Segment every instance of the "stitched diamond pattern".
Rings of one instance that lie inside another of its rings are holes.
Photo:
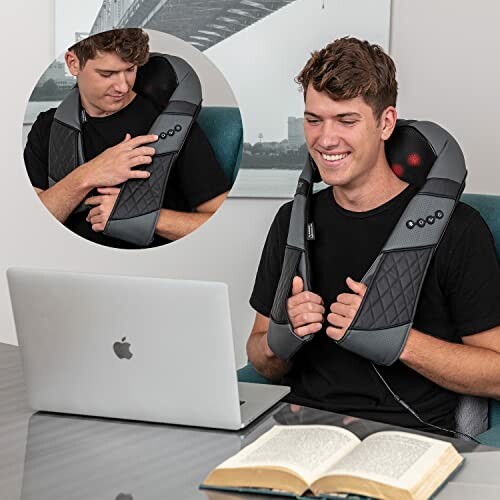
[[[381,265],[366,294],[361,308],[360,315],[352,328],[367,330],[382,329],[404,324],[411,322],[415,303],[418,298],[418,293],[431,252],[430,248],[425,249],[407,250],[387,253],[383,258]]]
[[[113,214],[112,220],[126,219],[152,212],[161,208],[166,181],[170,170],[170,166],[173,158],[173,154],[163,156],[154,158],[153,163],[146,168],[152,175],[147,179],[135,179],[129,180],[123,185],[121,195]]]
[[[51,136],[57,137],[57,141],[51,139],[49,149],[49,176],[56,181],[59,181],[77,167],[77,132],[64,126],[57,122],[53,122],[51,130]]]

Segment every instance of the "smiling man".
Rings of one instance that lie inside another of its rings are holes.
[[[54,185],[49,186],[49,151],[51,147],[51,131],[56,109],[51,109],[39,115],[29,134],[24,154],[25,164],[31,181],[42,202],[56,218],[74,232],[87,239],[103,245],[124,248],[135,248],[132,244],[104,235],[103,232],[119,192],[119,185],[129,179],[148,177],[150,173],[134,168],[151,162],[155,151],[149,144],[159,139],[147,133],[160,112],[151,101],[135,92],[134,87],[138,68],[146,63],[149,57],[148,35],[140,29],[128,28],[109,31],[92,36],[72,46],[64,56],[69,72],[76,77],[80,98],[82,139],[85,161]],[[230,183],[219,165],[205,136],[198,124],[194,122],[183,147],[172,169],[151,246],[155,246],[179,239],[197,228],[215,212],[226,197]],[[64,149],[73,145],[62,142],[53,146],[53,154],[64,155]],[[89,208],[84,211],[74,211],[83,202]]]
[[[410,427],[432,430],[427,424],[454,430],[454,415],[458,393],[500,398],[500,272],[491,234],[478,212],[463,203],[459,203],[431,263],[423,285],[412,329],[398,362],[378,369],[394,391],[418,412],[421,422],[395,400],[367,359],[345,349],[333,340],[341,340],[357,311],[367,287],[360,281],[375,259],[418,188],[403,181],[394,174],[386,158],[384,145],[396,126],[397,85],[393,60],[379,47],[353,38],[342,38],[314,53],[298,77],[305,98],[304,129],[308,149],[327,188],[313,194],[310,210],[315,227],[315,239],[309,242],[312,291],[305,291],[301,277],[294,277],[287,308],[291,328],[298,337],[315,334],[289,362],[278,358],[268,345],[269,318],[280,277],[290,220],[291,202],[282,206],[273,222],[264,247],[250,303],[257,313],[247,347],[249,360],[263,376],[292,386],[291,402]]]

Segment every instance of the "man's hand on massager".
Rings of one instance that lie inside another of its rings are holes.
[[[342,293],[337,296],[337,301],[331,304],[330,308],[330,312],[327,317],[329,325],[326,330],[327,335],[331,338],[338,341],[343,337],[356,314],[359,308],[367,287],[364,283],[356,282],[349,277],[345,280],[349,288],[354,293]]]
[[[108,187],[104,188],[97,188],[100,195],[87,198],[84,203],[87,205],[95,206],[89,212],[86,219],[92,226],[92,230],[96,232],[102,232],[105,228],[110,215],[119,193],[121,189],[114,187]]]
[[[155,135],[144,135],[131,138],[130,134],[126,134],[124,140],[115,146],[108,148],[92,160],[81,166],[86,170],[88,183],[90,188],[96,188],[102,186],[115,186],[133,178],[140,179],[148,178],[151,173],[133,168],[140,165],[152,163],[152,157],[155,153],[155,148],[144,145],[155,141],[159,138]]]
[[[287,303],[287,310],[291,325],[296,335],[302,337],[319,331],[322,327],[325,311],[322,298],[318,295],[309,291],[304,291],[303,279],[295,275],[292,285],[292,294]]]

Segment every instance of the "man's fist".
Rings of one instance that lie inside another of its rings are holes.
[[[88,183],[91,188],[103,186],[115,186],[133,178],[140,179],[148,178],[150,173],[143,170],[134,169],[136,166],[152,163],[152,157],[155,153],[155,149],[144,144],[155,142],[159,137],[155,135],[147,135],[131,138],[130,134],[126,134],[124,140],[115,146],[108,148],[92,160],[83,165],[87,174]]]
[[[119,193],[121,189],[114,187],[109,187],[107,188],[98,188],[99,196],[93,196],[86,199],[84,203],[87,205],[94,206],[89,212],[86,219],[91,225],[94,232],[102,232],[105,228],[110,215]]]
[[[287,310],[291,325],[296,335],[303,337],[310,334],[315,333],[321,330],[325,311],[322,298],[318,295],[309,291],[304,291],[304,286],[302,278],[295,276],[292,283],[292,294],[287,303]]]
[[[366,291],[367,287],[364,283],[357,282],[349,277],[346,280],[347,285],[353,293],[342,293],[337,296],[337,301],[331,304],[330,309],[331,313],[327,315],[327,320],[330,325],[325,329],[328,336],[337,341],[341,339],[350,325],[359,308]]]

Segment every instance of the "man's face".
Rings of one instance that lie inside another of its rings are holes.
[[[83,106],[90,115],[96,117],[109,115],[117,112],[129,104],[134,98],[135,94],[132,90],[136,78],[137,65],[122,60],[115,52],[98,52],[94,59],[89,59],[82,68],[80,62],[73,52],[67,52],[66,57],[66,62],[71,73],[76,76]]]
[[[370,106],[360,96],[353,99],[338,101],[332,99],[324,92],[317,92],[310,84],[306,93],[304,119],[304,131],[308,149],[319,170],[321,177],[326,184],[346,188],[359,187],[370,180],[370,172],[379,161],[384,161],[384,140],[388,138],[385,122],[385,118],[387,111],[395,108],[387,108],[383,113],[381,119],[377,122]]]

